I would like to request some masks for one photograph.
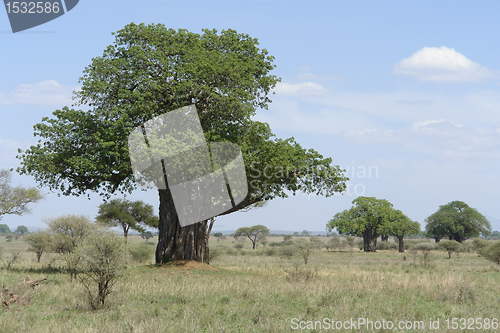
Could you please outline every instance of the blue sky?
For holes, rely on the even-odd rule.
[[[164,1],[105,1],[82,0],[72,11],[53,21],[26,31],[12,34],[5,10],[0,12],[0,168],[18,167],[17,148],[25,149],[37,141],[33,136],[33,125],[63,106],[72,104],[71,93],[78,88],[83,69],[113,41],[112,32],[119,30],[129,23],[162,23],[171,28],[201,32],[202,28],[233,29],[256,38],[276,58],[274,74],[282,78],[282,82],[276,87],[269,110],[258,110],[256,119],[268,122],[278,138],[293,137],[306,148],[313,148],[348,170],[350,192],[328,198],[299,194],[284,200],[278,199],[259,209],[218,218],[213,230],[228,230],[258,224],[281,230],[324,230],[327,221],[336,213],[349,207],[358,194],[386,199],[424,227],[424,220],[442,205],[454,200],[462,200],[490,218],[494,229],[500,230],[500,215],[498,211],[500,176],[500,75],[498,2],[432,1],[407,2],[383,1]],[[99,196],[83,197],[58,197],[56,193],[51,193],[35,206],[31,215],[3,217],[1,224],[43,227],[43,219],[64,214],[82,214],[94,217],[102,200]],[[136,191],[130,198],[143,200],[158,208],[157,193]],[[32,177],[15,175],[13,184],[36,185]]]

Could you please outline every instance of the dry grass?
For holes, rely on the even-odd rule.
[[[220,254],[211,264],[217,269],[207,269],[204,264],[183,263],[178,267],[134,264],[130,266],[126,277],[119,281],[105,309],[93,312],[88,309],[82,287],[76,283],[70,283],[68,275],[56,272],[44,273],[53,256],[44,254],[39,265],[34,253],[23,252],[21,260],[13,265],[11,270],[0,269],[0,284],[7,286],[15,285],[28,274],[34,280],[49,274],[49,279],[30,293],[30,304],[26,306],[14,305],[7,309],[0,309],[0,332],[276,332],[291,331],[291,318],[306,320],[365,318],[373,320],[423,320],[428,323],[430,318],[441,318],[441,329],[445,318],[500,318],[499,267],[472,253],[449,259],[445,251],[431,251],[428,267],[421,265],[419,255],[416,266],[412,265],[412,258],[406,253],[408,261],[403,261],[403,255],[393,251],[380,251],[376,253],[363,253],[358,250],[339,252],[318,251],[311,254],[308,265],[304,265],[300,258],[285,259],[277,255],[265,255],[266,248],[260,247],[253,252],[249,240],[241,251],[232,248],[232,238],[222,242],[212,241],[211,248],[219,247]],[[2,243],[7,252],[22,246],[14,241],[10,244]],[[234,255],[227,255],[227,249],[235,251]],[[130,240],[144,242],[139,236]],[[57,261],[52,263],[53,267],[59,266]],[[268,241],[278,243],[281,239]],[[0,265],[5,268],[5,259]]]

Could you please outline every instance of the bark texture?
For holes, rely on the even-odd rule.
[[[209,264],[209,253],[208,240],[214,219],[203,221],[181,228],[170,190],[165,190],[159,190],[160,205],[159,210],[159,238],[156,253],[156,263],[164,263],[173,260],[193,260]]]
[[[397,236],[399,243],[399,252],[404,252],[404,236]]]
[[[376,252],[376,247],[378,235],[376,232],[375,228],[370,228],[363,232],[364,250],[364,252]]]

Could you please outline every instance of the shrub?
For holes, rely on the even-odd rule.
[[[146,262],[150,260],[153,254],[154,250],[152,247],[146,244],[142,243],[132,243],[128,245],[128,250],[134,260],[140,263]]]
[[[289,259],[294,256],[297,251],[297,248],[293,245],[285,245],[280,248],[280,252],[281,256],[286,258]]]
[[[97,227],[88,217],[81,215],[64,215],[62,216],[48,219],[43,221],[48,225],[48,231],[51,235],[51,247],[53,251],[61,255],[67,266],[67,270],[72,281],[76,273],[75,271],[76,257],[71,256],[74,251],[87,235],[88,235]]]
[[[447,241],[442,241],[439,243],[438,243],[440,248],[444,249],[447,253],[448,251],[449,259],[451,259],[451,254],[454,252],[458,252],[462,246],[463,245],[454,240],[449,240]]]
[[[211,262],[217,258],[222,254],[223,247],[219,246],[216,247],[212,248],[211,248],[209,252],[209,262]]]
[[[279,247],[284,244],[281,243],[279,242],[270,242],[269,245],[271,247]]]
[[[314,271],[300,269],[299,264],[295,264],[294,269],[290,270],[284,270],[288,275],[286,278],[287,281],[299,282],[300,281],[308,281],[312,280],[317,277],[317,268],[314,269]]]
[[[117,236],[113,231],[102,229],[98,229],[92,231],[75,250],[71,255],[75,268],[76,277],[84,286],[88,294],[88,299],[90,307],[94,310],[104,306],[106,297],[111,293],[111,290],[117,281],[124,273],[129,256],[123,237]]]
[[[348,247],[351,248],[354,246],[354,242],[356,238],[353,236],[347,236],[346,239]]]
[[[480,254],[485,257],[485,258],[498,264],[500,264],[500,240],[489,245],[485,248],[481,250],[480,249]]]
[[[472,242],[472,247],[477,251],[475,252],[480,253],[482,249],[486,248],[489,244],[490,246],[490,242],[487,241],[479,238],[475,238]]]
[[[238,243],[237,243],[233,246],[237,249],[240,250],[244,247],[244,244],[240,242]]]
[[[273,248],[269,248],[265,250],[265,254],[268,256],[272,256],[276,254],[276,250]]]
[[[413,250],[417,251],[421,251],[423,253],[424,261],[424,266],[427,266],[427,259],[429,254],[431,250],[435,249],[435,244],[426,242],[427,243],[420,243],[414,246],[413,249]]]

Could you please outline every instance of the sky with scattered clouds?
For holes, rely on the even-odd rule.
[[[315,149],[344,168],[350,180],[348,190],[342,195],[326,198],[302,194],[270,202],[266,207],[218,218],[213,230],[232,230],[244,226],[263,224],[274,230],[325,230],[325,225],[334,214],[349,207],[356,196],[363,195],[386,199],[425,227],[424,220],[442,205],[454,200],[464,201],[490,219],[494,229],[500,230],[500,215],[498,211],[500,176],[500,58],[497,53],[500,3],[493,1],[476,2],[452,1],[387,2],[383,1],[283,1],[273,0],[209,1],[103,1],[83,0],[70,12],[55,20],[24,32],[12,34],[6,12],[0,13],[0,37],[2,48],[0,55],[0,168],[15,168],[20,164],[16,157],[18,148],[26,149],[37,141],[33,136],[33,126],[55,110],[72,104],[72,92],[78,89],[83,69],[113,41],[111,33],[131,22],[162,23],[171,28],[201,32],[202,28],[231,29],[251,35],[276,58],[274,74],[283,79],[275,88],[269,110],[257,110],[256,120],[268,122],[278,137],[294,137],[302,146]],[[82,214],[94,217],[102,200],[99,196],[83,197],[63,197],[42,188],[47,195],[45,200],[34,206],[32,215],[3,217],[2,223],[43,227],[43,219],[64,214]],[[157,193],[136,191],[131,197],[158,206]],[[14,175],[14,184],[37,185],[31,177]]]

